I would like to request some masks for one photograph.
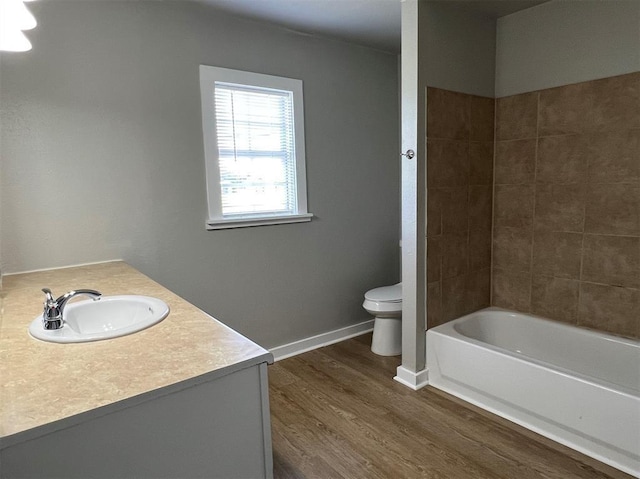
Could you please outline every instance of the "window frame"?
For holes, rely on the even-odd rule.
[[[200,65],[200,86],[202,110],[202,121],[206,174],[208,217],[206,224],[207,230],[212,230],[243,227],[294,223],[311,221],[312,215],[307,208],[306,165],[304,127],[303,85],[301,80],[204,65]],[[222,210],[221,187],[215,105],[215,94],[216,82],[234,84],[256,88],[281,90],[293,92],[294,141],[296,190],[296,210],[295,214],[261,213],[253,215],[238,215],[223,217]]]

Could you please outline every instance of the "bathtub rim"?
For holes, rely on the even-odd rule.
[[[634,346],[638,346],[640,339],[635,339],[577,325],[570,324],[557,320],[551,319],[531,313],[525,313],[494,306],[490,306],[467,314],[437,326],[427,329],[430,330],[444,330],[448,327],[452,327],[461,322],[479,313],[490,312],[498,312],[507,313],[510,315],[529,319],[533,318],[559,329],[577,331],[584,335],[602,337],[616,342],[620,342]],[[470,337],[458,332],[465,337]],[[481,341],[478,341],[483,344],[488,344]]]
[[[496,353],[520,360],[532,363],[539,367],[550,368],[570,377],[586,382],[613,389],[632,398],[640,398],[640,383],[638,389],[629,387],[576,371],[522,353],[517,353],[511,350],[469,336],[458,330],[455,326],[466,321],[479,313],[500,312],[526,320],[534,319],[554,328],[590,337],[597,337],[604,340],[628,345],[640,349],[640,341],[574,325],[567,324],[532,314],[519,312],[498,307],[492,306],[465,315],[427,330],[427,334],[431,331],[435,334],[442,334],[457,340],[471,343],[479,347],[490,349]]]

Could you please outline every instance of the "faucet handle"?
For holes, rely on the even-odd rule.
[[[45,294],[44,309],[45,313],[47,313],[51,314],[51,310],[56,309],[57,309],[57,302],[54,298],[50,289],[48,288],[42,288],[42,292]]]
[[[51,290],[48,288],[42,288],[41,292],[42,291],[45,295],[46,297],[46,301],[49,302],[49,301],[53,302],[54,300]]]
[[[43,307],[43,316],[42,314],[43,325],[45,329],[59,329],[62,325],[62,318],[60,309],[58,307],[58,303],[54,298],[50,289],[46,288],[42,288],[42,291],[45,295],[45,301]]]

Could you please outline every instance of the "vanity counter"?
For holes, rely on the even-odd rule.
[[[273,362],[271,354],[123,262],[111,262],[98,264],[5,276],[0,294],[0,438],[4,447],[81,423],[89,419],[196,386],[253,366]],[[95,342],[68,344],[49,343],[32,338],[28,332],[28,326],[42,311],[43,287],[48,287],[57,295],[79,288],[97,289],[105,296],[131,294],[157,297],[168,304],[171,312],[163,321],[147,329],[127,336]]]

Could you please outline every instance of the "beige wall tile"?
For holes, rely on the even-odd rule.
[[[493,267],[508,271],[526,273],[531,272],[532,250],[532,232],[531,228],[517,228],[495,227],[493,237]]]
[[[587,82],[547,89],[540,92],[539,115],[538,133],[540,137],[547,136],[583,133],[589,131],[589,123],[590,113],[593,103],[593,91]]]
[[[465,233],[469,230],[468,221],[468,204],[469,188],[465,186],[461,187],[454,187],[443,189],[442,224],[442,230],[443,234],[456,233]]]
[[[427,303],[430,327],[468,312],[469,304],[488,305],[490,280],[494,145],[493,138],[495,100],[491,98],[476,97],[429,87],[427,102],[427,273]],[[477,274],[468,275],[470,264]]]
[[[430,237],[440,235],[442,232],[442,209],[443,201],[446,196],[446,190],[442,188],[434,188],[436,187],[427,189],[427,236]]]
[[[594,132],[618,130],[632,128],[640,128],[640,73],[633,73],[587,82],[586,84],[590,91],[593,103],[589,113],[590,131]]]
[[[582,234],[577,233],[551,232],[537,230],[534,232],[533,253],[533,261],[532,265],[534,274],[553,276],[572,279],[580,279],[580,272],[582,248]]]
[[[427,283],[427,328],[435,327],[443,323],[442,318],[441,291],[441,282]]]
[[[468,263],[470,272],[491,267],[491,241],[492,235],[491,230],[485,230],[477,231],[471,230],[469,233]]]
[[[578,324],[584,326],[607,331],[616,334],[637,337],[640,319],[640,290],[634,289],[581,282],[578,316]]]
[[[465,274],[468,270],[468,234],[466,233],[460,233],[446,234],[442,235],[441,243],[442,261],[442,278],[449,278]]]
[[[491,230],[492,222],[492,188],[488,185],[469,186],[468,208],[469,222],[469,229],[474,231],[487,230]]]
[[[496,185],[494,191],[494,222],[496,227],[510,227],[523,228],[531,226],[533,221],[534,189],[532,185]]]
[[[534,224],[537,229],[541,229],[554,231],[575,232],[582,232],[584,228],[586,193],[586,187],[582,184],[563,185],[557,184],[538,184],[536,187],[535,219]]]
[[[585,222],[585,232],[615,235],[640,235],[640,185],[634,184],[595,184],[590,186],[586,201]]]
[[[539,139],[538,145],[536,181],[540,183],[551,183],[572,184],[585,182],[587,167],[587,159],[588,135],[564,135],[562,136],[544,137]]]
[[[583,262],[581,279],[585,281],[634,288],[640,288],[640,237],[592,235],[588,234],[584,236],[583,251]]]
[[[640,129],[629,129],[604,133],[595,133],[589,136],[587,153],[588,165],[588,182],[593,183],[638,183],[640,179]]]
[[[496,99],[496,139],[500,140],[536,138],[537,121],[538,93],[533,92]]]
[[[469,161],[470,165],[469,182],[470,185],[493,185],[493,153],[494,151],[493,142],[481,142],[473,141],[469,143]]]
[[[534,275],[532,279],[531,312],[537,315],[556,320],[572,324],[577,324],[577,318],[579,289],[580,281],[539,275]]]
[[[436,236],[438,237],[427,238],[427,282],[431,282],[440,281],[441,277],[441,262],[442,260],[441,243],[442,236]]]
[[[458,140],[436,139],[427,139],[427,187],[458,186],[467,185],[469,180],[469,157],[468,153],[469,145],[467,141]]]
[[[464,315],[467,311],[467,275],[463,274],[458,276],[443,279],[442,284],[442,320],[446,322]]]
[[[429,87],[427,91],[427,138],[469,139],[470,103],[470,95]]]
[[[527,273],[516,273],[494,268],[493,270],[492,293],[492,304],[499,307],[510,309],[522,312],[530,312],[531,276]]]
[[[496,143],[495,160],[495,184],[499,185],[504,184],[531,184],[534,182],[536,163],[536,139],[529,139],[527,140],[522,140],[500,141]]]
[[[620,334],[640,336],[640,180],[640,72],[606,79],[554,88],[535,93],[496,100],[496,135],[493,240],[493,304],[556,319]],[[506,140],[530,139],[537,139],[535,187],[500,184],[509,181],[525,183],[529,170],[521,165],[509,168],[519,161],[528,165],[521,152],[509,151]],[[536,121],[531,121],[530,112],[537,111]],[[515,161],[506,161],[511,156],[517,157]],[[532,251],[533,261],[528,263]]]
[[[470,272],[466,276],[466,284],[465,313],[467,313],[481,309],[490,306],[491,273],[490,269],[486,269]]]
[[[495,99],[476,96],[470,96],[470,140],[475,141],[489,141],[493,142],[494,136],[494,121]]]
[[[610,319],[607,327],[609,332],[613,334],[640,339],[640,308],[638,305],[640,302],[640,290],[629,289],[629,310],[613,316]]]

